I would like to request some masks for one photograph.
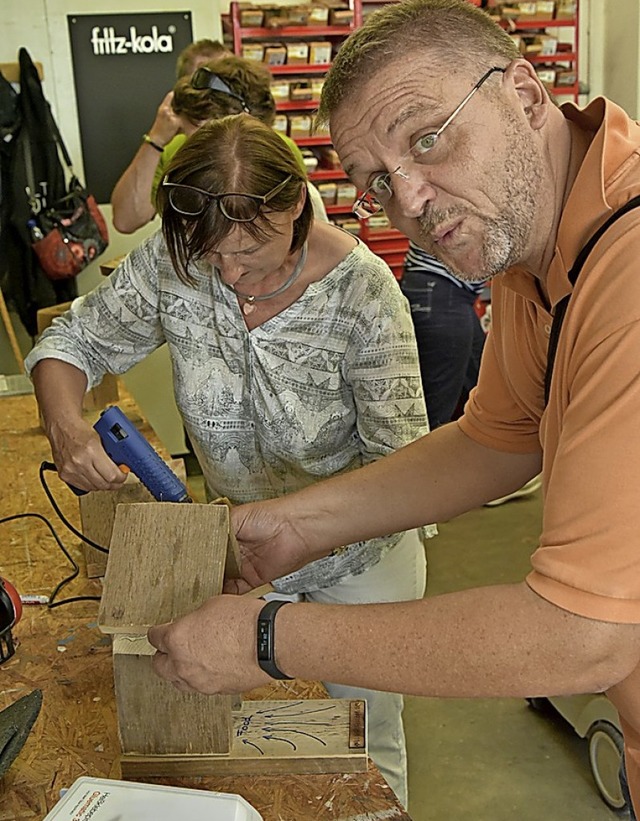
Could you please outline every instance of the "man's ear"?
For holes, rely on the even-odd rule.
[[[552,104],[549,94],[537,75],[534,67],[530,62],[524,59],[516,59],[508,66],[505,72],[505,79],[511,81],[519,100],[524,114],[533,130],[538,130],[546,123],[549,112],[549,108]]]

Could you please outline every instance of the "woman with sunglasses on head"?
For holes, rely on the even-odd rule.
[[[386,264],[349,233],[313,218],[305,177],[286,145],[272,129],[245,114],[208,122],[191,136],[172,161],[159,193],[163,229],[134,250],[107,281],[81,299],[45,333],[27,359],[60,476],[65,482],[86,490],[117,489],[125,478],[105,453],[95,432],[81,417],[82,392],[108,372],[123,373],[166,341],[172,361],[176,400],[212,497],[227,496],[234,504],[277,497],[378,459],[426,433],[426,417],[415,338],[407,304]],[[426,568],[421,533],[409,531],[344,547],[274,583],[276,591],[327,604],[411,600],[424,595]],[[369,704],[369,752],[401,800],[406,802],[406,764],[401,696],[327,685],[332,696],[366,698]]]
[[[228,54],[198,65],[191,74],[180,76],[172,92],[170,104],[173,119],[179,132],[169,141],[155,137],[153,131],[146,135],[139,152],[145,155],[132,163],[115,186],[111,198],[114,225],[121,233],[131,233],[150,221],[156,215],[158,187],[173,157],[188,137],[206,121],[238,113],[248,113],[270,126],[275,122],[276,106],[270,90],[271,76],[267,68],[259,63]],[[316,188],[308,185],[316,217],[326,220],[326,211]],[[278,132],[294,154],[302,171],[306,171],[301,151],[291,138]]]

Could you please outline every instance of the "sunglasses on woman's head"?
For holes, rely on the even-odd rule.
[[[200,216],[210,204],[215,203],[226,218],[234,222],[246,223],[254,221],[260,213],[260,208],[278,194],[288,183],[294,175],[288,175],[285,179],[264,195],[255,195],[242,193],[230,192],[215,194],[199,188],[184,184],[174,183],[164,180],[161,186],[168,191],[168,201],[173,210],[182,216],[192,218]]]
[[[205,90],[218,91],[239,101],[245,113],[251,113],[249,107],[241,96],[232,91],[228,84],[206,66],[202,66],[194,72],[191,78],[191,87],[197,90]]]

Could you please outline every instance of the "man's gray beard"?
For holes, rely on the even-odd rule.
[[[441,210],[428,208],[419,220],[421,234],[425,239],[423,247],[439,259],[439,247],[429,237],[435,227],[458,217],[475,216],[484,227],[483,242],[481,253],[481,271],[465,271],[455,268],[451,261],[443,262],[457,277],[466,282],[480,282],[503,273],[507,269],[522,262],[539,205],[538,196],[541,186],[542,161],[537,148],[526,131],[522,132],[522,127],[508,111],[504,117],[505,131],[512,139],[513,148],[507,154],[503,161],[484,175],[487,190],[494,190],[499,194],[494,201],[502,204],[500,215],[496,218],[484,217],[480,212],[459,206]],[[496,183],[497,173],[504,182],[499,189]]]

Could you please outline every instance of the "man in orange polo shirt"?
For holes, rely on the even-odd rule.
[[[235,509],[233,518],[244,556],[242,591],[321,557],[339,545],[452,517],[515,490],[543,470],[544,527],[529,576],[520,583],[473,589],[413,602],[347,607],[289,603],[274,617],[263,615],[258,629],[270,631],[272,662],[287,675],[429,696],[533,696],[606,691],[618,709],[624,731],[628,774],[636,810],[640,805],[640,479],[640,210],[631,211],[608,230],[586,261],[572,295],[559,342],[549,399],[545,407],[544,383],[550,327],[557,303],[572,290],[567,274],[583,245],[612,212],[640,193],[640,127],[614,104],[598,98],[585,110],[555,106],[535,72],[502,29],[466,0],[410,0],[378,10],[342,47],[325,82],[321,112],[330,122],[332,138],[348,174],[364,195],[356,207],[364,216],[382,205],[396,227],[464,279],[493,279],[492,322],[477,386],[461,418],[377,463],[281,499]],[[157,671],[185,689],[228,692],[245,690],[269,680],[254,644],[262,602],[223,595],[178,622],[150,630]]]

